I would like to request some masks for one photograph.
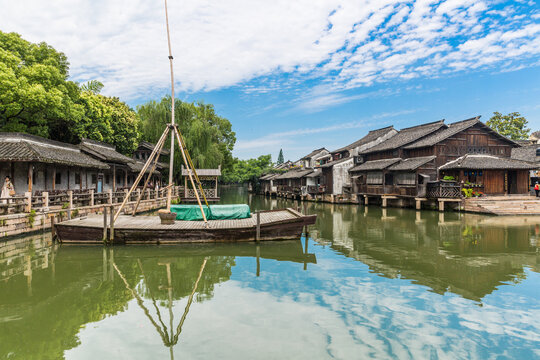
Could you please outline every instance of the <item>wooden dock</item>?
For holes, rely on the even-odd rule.
[[[464,210],[470,212],[497,215],[540,215],[540,199],[533,196],[526,196],[511,195],[507,196],[489,196],[477,198],[464,199]]]
[[[202,221],[177,221],[173,224],[167,225],[161,224],[159,216],[119,216],[114,225],[114,243],[174,243],[256,241],[257,237],[257,217],[254,213],[250,218],[235,220],[211,220],[206,224]],[[317,215],[306,216],[292,209],[282,209],[284,210],[260,211],[260,233],[259,240],[294,239],[300,238],[304,226],[314,224]],[[103,242],[104,224],[102,216],[89,216],[89,217],[65,221],[55,226],[60,240],[64,242],[87,243],[99,243]]]

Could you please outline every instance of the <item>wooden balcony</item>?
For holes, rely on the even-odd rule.
[[[426,196],[429,198],[461,198],[461,185],[455,182],[439,181],[435,181],[433,182],[427,182],[427,191]]]

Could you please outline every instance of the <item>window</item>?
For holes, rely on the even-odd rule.
[[[367,174],[367,184],[370,185],[382,185],[383,181],[383,176],[382,172],[371,172]]]
[[[398,185],[415,185],[416,175],[415,173],[398,173],[396,177],[396,181]]]
[[[96,184],[97,182],[97,176],[96,174],[92,174],[91,178],[91,182],[92,184]]]
[[[117,185],[121,183],[121,179],[122,179],[121,175],[117,175],[116,178],[116,183]]]
[[[55,178],[55,183],[56,185],[60,185],[62,183],[61,176],[62,174],[59,172],[57,172]]]
[[[81,177],[80,173],[75,173],[75,184],[80,185],[81,183]]]
[[[105,175],[105,180],[106,184],[109,184],[110,182],[110,175],[108,174]]]

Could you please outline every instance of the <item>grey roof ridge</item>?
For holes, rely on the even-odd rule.
[[[416,129],[414,128],[422,127],[430,125],[437,124],[439,123],[444,124],[445,119],[444,118],[439,120],[421,124],[409,127],[403,128],[399,130],[400,132],[405,130]]]
[[[103,141],[94,140],[86,138],[82,138],[81,140],[81,144],[85,142],[96,146],[103,147],[109,149],[115,150],[116,152],[116,146],[102,142]]]
[[[33,143],[40,146],[44,146],[53,147],[74,151],[79,151],[76,145],[61,142],[54,140],[43,138],[39,136],[35,135],[17,132],[15,133],[0,133],[0,140],[7,142],[18,142]]]

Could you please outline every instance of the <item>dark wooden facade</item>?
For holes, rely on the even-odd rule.
[[[407,139],[402,141],[394,140],[399,146],[395,148],[389,148],[381,145],[381,151],[370,151],[362,154],[363,160],[369,162],[378,160],[399,158],[404,161],[424,157],[434,157],[433,160],[414,169],[400,169],[399,164],[380,170],[384,181],[377,185],[367,183],[367,171],[365,177],[351,169],[351,174],[358,176],[355,181],[357,192],[365,194],[392,194],[410,196],[425,196],[424,182],[440,180],[446,175],[453,176],[461,184],[472,183],[477,189],[485,194],[525,194],[529,192],[528,170],[522,169],[508,170],[504,168],[494,168],[454,169],[450,171],[437,171],[442,166],[452,162],[468,154],[481,155],[505,159],[509,159],[513,148],[520,146],[497,133],[479,121],[478,117],[436,128],[432,127],[433,131],[426,130],[419,127],[408,129]],[[400,184],[398,180],[399,176],[408,178],[412,182],[414,176],[415,184]],[[392,137],[388,142],[393,142]]]

